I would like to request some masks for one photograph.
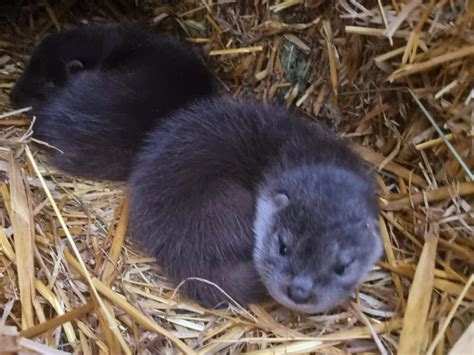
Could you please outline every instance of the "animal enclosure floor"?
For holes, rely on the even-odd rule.
[[[473,172],[474,62],[474,1],[397,1],[293,0],[147,1],[27,1],[4,1],[0,6],[0,347],[4,351],[99,353],[229,353],[278,354],[309,352],[338,354],[357,353],[446,353],[455,345],[457,353],[467,352],[473,329],[474,297],[473,279],[474,249]],[[127,241],[128,208],[125,185],[79,179],[55,171],[44,154],[31,139],[30,122],[23,112],[12,111],[8,95],[34,45],[48,32],[66,28],[85,22],[112,22],[137,22],[194,43],[220,80],[222,93],[255,97],[266,102],[278,102],[307,115],[309,120],[323,121],[337,131],[377,172],[381,210],[380,223],[385,255],[347,304],[325,314],[307,315],[295,313],[274,303],[255,305],[246,310],[236,305],[225,310],[207,310],[181,298],[164,277],[154,260],[143,255]]]

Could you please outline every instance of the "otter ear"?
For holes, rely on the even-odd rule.
[[[66,70],[68,74],[68,75],[72,75],[84,69],[83,64],[80,60],[76,59],[75,59],[73,60],[72,60],[67,63],[66,64]]]
[[[289,204],[289,200],[288,196],[284,193],[279,193],[273,196],[273,201],[276,208],[276,210],[281,210],[285,208]]]

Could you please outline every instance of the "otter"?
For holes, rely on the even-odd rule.
[[[122,181],[126,180],[134,155],[141,145],[145,133],[158,124],[162,118],[173,110],[181,107],[198,98],[214,95],[217,91],[216,79],[201,61],[192,47],[162,34],[150,33],[130,25],[107,24],[85,26],[48,35],[34,52],[23,74],[15,85],[11,93],[11,102],[14,107],[32,106],[36,119],[33,129],[33,137],[58,149],[50,149],[52,164],[68,174],[89,178]]]
[[[130,221],[131,235],[138,245],[155,257],[170,279],[177,284],[185,281],[180,289],[185,296],[207,307],[226,305],[231,301],[219,288],[242,305],[264,301],[270,296],[278,302],[294,310],[309,313],[326,311],[345,302],[382,253],[378,227],[378,208],[375,183],[370,169],[339,139],[327,129],[281,107],[240,99],[214,97],[200,100],[172,114],[160,128],[154,130],[147,136],[145,145],[137,155],[128,181],[130,190]],[[209,280],[213,285],[198,279]]]

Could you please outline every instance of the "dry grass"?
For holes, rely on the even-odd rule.
[[[31,351],[42,353],[78,352],[90,353],[222,353],[245,352],[261,354],[307,352],[330,353],[447,353],[454,345],[457,353],[472,351],[474,300],[473,276],[473,170],[474,2],[465,0],[395,1],[328,1],[308,0],[264,1],[143,1],[137,10],[131,1],[26,1],[22,8],[1,8],[0,39],[0,192],[0,348],[2,352]],[[273,303],[253,306],[248,312],[237,307],[222,311],[207,310],[179,298],[152,259],[142,255],[126,242],[127,207],[122,186],[72,178],[54,170],[38,147],[29,143],[28,121],[21,112],[12,112],[7,95],[35,41],[51,30],[82,21],[138,21],[175,34],[202,47],[227,92],[236,95],[252,95],[264,101],[280,101],[334,127],[377,170],[382,210],[380,221],[386,255],[347,305],[328,313],[311,316],[293,313]]]

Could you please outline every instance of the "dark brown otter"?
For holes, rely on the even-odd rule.
[[[34,52],[23,74],[11,92],[11,102],[16,107],[31,106],[37,119],[33,128],[35,137],[61,150],[51,150],[53,164],[67,173],[90,178],[116,180],[123,180],[127,178],[133,157],[140,146],[145,133],[159,123],[166,114],[199,98],[215,94],[217,90],[215,79],[190,46],[161,34],[149,33],[130,26],[112,24],[87,26],[48,35]]]

